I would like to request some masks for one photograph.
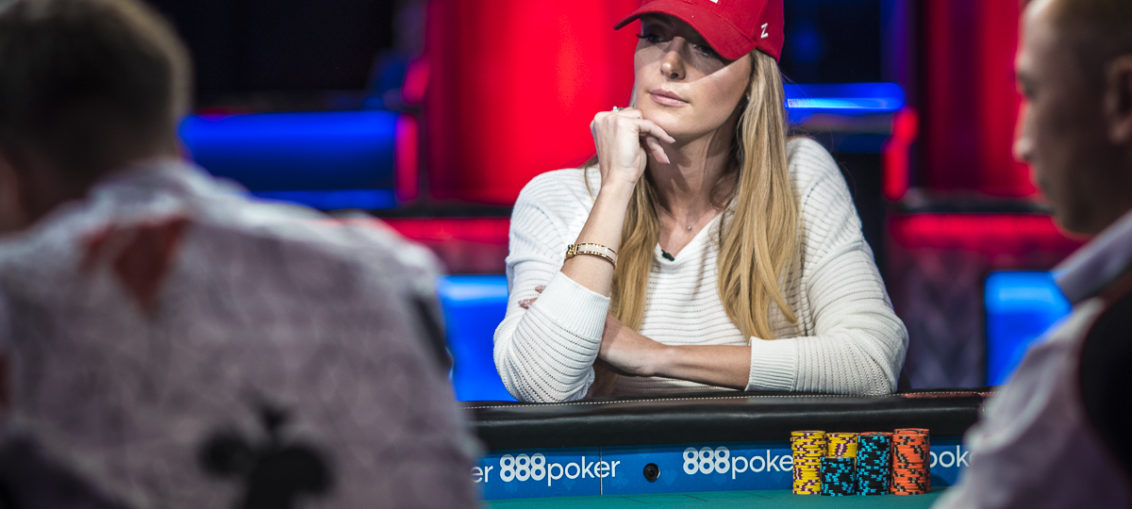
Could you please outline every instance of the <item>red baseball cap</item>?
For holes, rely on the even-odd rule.
[[[728,60],[734,60],[757,49],[779,60],[785,39],[784,30],[784,9],[783,0],[643,0],[641,6],[616,25],[614,29],[619,29],[646,14],[667,14],[682,20],[698,32],[715,51]]]

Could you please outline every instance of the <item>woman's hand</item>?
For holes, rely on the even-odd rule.
[[[607,184],[624,185],[631,189],[643,173],[647,162],[647,154],[666,164],[671,162],[663,149],[662,142],[674,143],[675,139],[654,123],[643,118],[639,110],[633,108],[615,109],[613,111],[599,112],[591,123],[591,130],[597,151],[603,187]]]
[[[625,326],[613,315],[609,314],[606,318],[602,341],[599,352],[598,358],[620,373],[635,376],[652,376],[656,375],[667,351],[667,346],[648,338]]]

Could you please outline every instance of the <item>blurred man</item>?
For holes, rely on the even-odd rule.
[[[971,451],[970,465],[959,485],[946,492],[937,507],[1101,508],[1132,507],[1132,477],[1129,473],[1132,385],[1127,374],[1132,357],[1132,152],[1132,3],[1127,0],[1034,0],[1026,4],[1022,20],[1022,38],[1016,64],[1018,82],[1025,98],[1015,146],[1016,157],[1030,164],[1037,183],[1053,207],[1055,219],[1066,231],[1097,236],[1056,270],[1058,284],[1074,306],[1073,314],[1028,353],[1009,382],[987,403],[983,419],[965,437]]]
[[[29,491],[28,470],[12,463],[29,456],[58,458],[116,506],[186,508],[465,507],[477,504],[470,476],[470,442],[434,346],[436,327],[427,317],[436,310],[433,257],[382,230],[331,225],[320,215],[295,208],[252,203],[178,157],[177,121],[186,112],[190,87],[188,55],[168,25],[137,0],[17,0],[0,11],[0,227],[11,232],[0,241],[0,345],[10,365],[11,412],[4,416],[0,456],[0,506],[55,507],[59,497],[44,499]]]

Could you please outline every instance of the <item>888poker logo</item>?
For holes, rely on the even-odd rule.
[[[731,490],[790,489],[793,475],[793,457],[790,449],[779,444],[700,444],[680,447],[616,447],[564,450],[539,450],[511,451],[485,456],[472,471],[473,481],[479,485],[486,499],[525,497],[565,496]],[[968,462],[968,451],[957,443],[939,443],[931,447],[930,461],[934,485],[951,485]]]

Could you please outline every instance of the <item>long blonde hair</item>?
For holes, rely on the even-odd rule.
[[[787,125],[782,81],[776,61],[767,55],[755,50],[752,54],[753,75],[746,104],[738,122],[734,153],[738,164],[738,184],[725,210],[720,229],[720,251],[718,259],[718,291],[727,315],[746,337],[774,339],[770,317],[771,303],[775,304],[787,320],[794,322],[796,318],[780,287],[796,259],[798,200],[788,175],[786,147]],[[654,261],[654,248],[659,240],[660,227],[655,186],[647,175],[637,182],[626,214],[612,290],[612,312],[626,326],[638,330],[643,321],[648,289],[648,280]]]

